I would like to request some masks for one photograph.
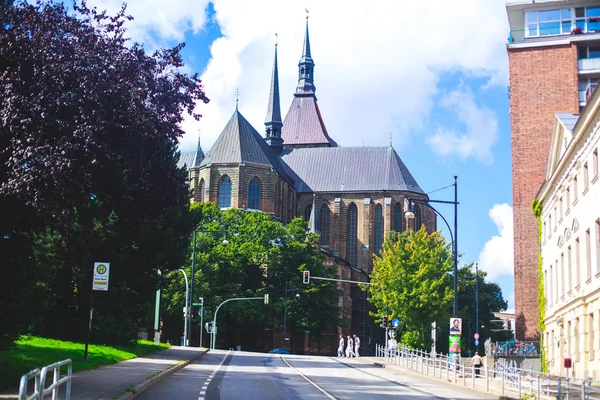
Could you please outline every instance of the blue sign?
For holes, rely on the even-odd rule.
[[[475,345],[477,346],[479,344],[479,340],[477,338],[474,342]]]
[[[393,319],[392,322],[392,326],[395,328],[399,327],[400,323],[400,320],[398,319]]]

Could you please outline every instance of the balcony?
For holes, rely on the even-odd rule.
[[[600,58],[586,58],[582,59],[578,59],[578,71],[581,72],[589,72],[587,73],[596,72],[600,72]]]
[[[573,27],[572,31],[563,31],[563,27],[559,25],[545,28],[538,28],[533,31],[523,29],[511,30],[508,39],[508,44],[537,43],[542,43],[547,41],[566,40],[580,41],[581,40],[600,39],[600,22],[582,22]]]

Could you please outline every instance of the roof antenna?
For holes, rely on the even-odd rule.
[[[236,111],[238,111],[239,94],[239,89],[236,89]]]
[[[306,15],[306,19],[310,18],[309,17],[309,9],[307,8],[305,8]]]
[[[392,132],[389,133],[390,137],[390,147],[392,147]]]
[[[278,45],[278,34],[276,31],[275,35],[276,39],[275,43],[275,47],[279,46]]]

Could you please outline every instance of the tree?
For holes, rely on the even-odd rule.
[[[66,322],[57,334],[79,337],[87,319],[93,261],[111,261],[111,291],[105,296],[98,296],[96,309],[99,323],[112,333],[97,336],[98,340],[126,341],[134,339],[137,329],[149,312],[144,301],[153,298],[157,267],[173,268],[183,262],[192,226],[187,216],[189,194],[185,171],[177,169],[177,143],[183,132],[180,126],[184,112],[193,113],[196,101],[207,102],[198,75],[189,76],[178,71],[183,64],[180,52],[182,45],[148,54],[140,44],[128,44],[123,24],[129,19],[123,10],[113,17],[83,4],[75,4],[73,16],[61,3],[0,2],[0,140],[0,246],[5,284],[13,289],[0,295],[0,318],[3,322],[0,347],[9,344],[19,333],[56,325],[47,314]]]
[[[406,231],[400,234],[392,231],[385,241],[380,256],[375,256],[371,281],[372,285],[368,289],[371,294],[370,301],[378,310],[371,315],[381,318],[386,312],[386,307],[391,318],[398,318],[401,322],[401,338],[405,344],[416,347],[428,348],[430,344],[430,326],[433,321],[445,321],[450,315],[447,310],[453,298],[450,273],[453,267],[450,246],[439,232],[429,233],[422,227],[419,231]]]
[[[323,265],[324,259],[317,247],[317,235],[307,234],[308,227],[306,221],[298,218],[285,225],[273,220],[269,215],[258,212],[246,212],[235,209],[220,211],[214,203],[196,203],[191,206],[192,219],[197,227],[194,284],[194,296],[203,297],[208,319],[212,317],[217,306],[226,299],[234,297],[254,297],[270,293],[271,303],[267,306],[258,301],[246,301],[229,303],[218,312],[219,337],[225,341],[252,349],[264,349],[268,344],[264,329],[282,325],[286,282],[289,288],[300,288],[300,297],[296,298],[293,292],[288,301],[288,331],[295,327],[310,331],[317,338],[339,322],[339,308],[336,303],[337,292],[332,284],[318,282],[308,286],[301,283],[302,270],[309,270],[320,276],[333,276],[333,268]],[[165,295],[165,321],[172,328],[168,334],[175,340],[181,331],[181,308],[184,302],[184,285],[182,275],[173,273],[167,277]],[[189,262],[183,267],[190,275],[191,267]],[[198,329],[199,318],[195,318],[194,331]],[[228,244],[222,244],[226,236]]]

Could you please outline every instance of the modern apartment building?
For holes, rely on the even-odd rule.
[[[556,114],[546,173],[546,179],[537,196],[542,205],[542,233],[541,250],[543,262],[542,269],[546,302],[545,307],[545,318],[544,344],[549,370],[552,374],[570,375],[582,379],[590,377],[595,380],[600,378],[600,191],[598,155],[600,146],[600,91],[589,98],[580,116],[560,113]],[[563,367],[566,357],[572,360],[572,368],[569,372]]]
[[[516,333],[518,339],[537,340],[540,336],[538,321],[539,314],[538,297],[538,235],[536,221],[532,211],[532,202],[546,178],[546,169],[552,136],[557,113],[579,114],[590,98],[600,78],[600,0],[508,0],[506,5],[510,27],[507,47],[510,71],[510,111],[512,127],[512,153],[514,236],[514,250]]]

